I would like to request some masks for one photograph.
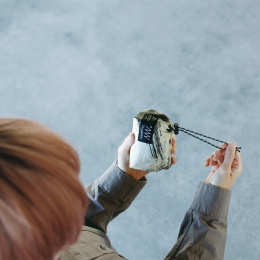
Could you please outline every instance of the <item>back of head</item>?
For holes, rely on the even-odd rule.
[[[87,198],[83,187],[79,180],[79,175],[80,165],[78,156],[75,150],[62,138],[36,122],[22,119],[0,119],[0,240],[0,260],[13,259],[35,259],[39,260],[44,259],[52,260],[58,253],[77,241],[83,221],[87,203]]]

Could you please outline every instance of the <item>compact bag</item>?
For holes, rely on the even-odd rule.
[[[137,114],[133,119],[133,127],[132,131],[135,135],[135,142],[132,146],[130,152],[130,168],[138,169],[146,171],[159,171],[162,169],[169,169],[172,164],[172,152],[171,154],[173,132],[172,130],[173,126],[169,118],[164,114],[151,109],[146,109]]]
[[[173,134],[177,135],[181,131],[200,140],[213,146],[219,149],[225,150],[227,148],[221,148],[195,135],[198,135],[216,141],[223,143],[228,144],[228,143],[181,127],[176,123],[172,124],[169,118],[164,114],[160,112],[156,111],[152,109],[145,109],[137,114],[133,119],[133,126],[132,131],[135,135],[135,141],[130,150],[130,163],[128,167],[145,171],[153,172],[159,171],[163,169],[169,169],[172,164],[172,140]],[[241,147],[236,147],[236,151],[240,152]]]

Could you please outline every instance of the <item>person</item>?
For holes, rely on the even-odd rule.
[[[87,208],[88,200],[84,188],[79,179],[80,164],[77,152],[62,138],[45,127],[36,122],[30,120],[5,118],[0,120],[0,260],[51,260],[56,259],[59,253],[77,241],[79,235],[84,221],[83,217]]]
[[[231,193],[230,189],[242,171],[241,155],[236,149],[236,143],[221,144],[218,149],[207,158],[205,162],[205,167],[212,166],[211,171],[205,182],[200,182],[196,191],[191,205],[187,212],[181,225],[177,241],[165,259],[166,260],[199,259],[203,260],[218,259],[223,259],[225,247],[227,231],[227,219],[229,204]],[[134,136],[131,132],[118,149],[118,157],[102,176],[98,178],[88,186],[86,188],[90,203],[86,216],[85,226],[82,231],[78,242],[62,253],[59,260],[81,259],[116,260],[125,259],[112,245],[106,234],[107,226],[111,220],[127,209],[138,194],[147,182],[146,172],[129,168],[130,149],[134,141]],[[172,153],[176,154],[176,136],[173,137],[172,144]],[[172,164],[175,164],[177,160],[173,154]]]
[[[131,132],[118,149],[118,157],[103,175],[86,187],[86,194],[79,180],[79,162],[77,153],[66,141],[51,131],[35,122],[19,119],[0,119],[0,226],[0,260],[13,259],[43,259],[50,260],[93,259],[106,260],[125,259],[112,245],[106,233],[108,223],[128,208],[138,194],[147,183],[146,172],[129,168],[129,157],[131,146],[134,141],[134,136]],[[234,149],[235,143],[220,145],[227,150],[217,150],[206,160],[205,167],[212,166],[211,171],[205,182],[200,182],[191,205],[186,213],[182,223],[177,241],[165,259],[223,259],[226,236],[228,207],[231,193],[230,188],[242,171],[241,155]],[[176,154],[176,137],[174,136],[172,144],[172,153]],[[176,158],[173,154],[172,164],[176,164]],[[86,212],[83,226],[84,212]]]

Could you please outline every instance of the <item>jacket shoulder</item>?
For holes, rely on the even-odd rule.
[[[102,260],[122,260],[126,259],[117,252],[112,246],[108,238],[104,232],[88,227],[84,227],[77,242],[62,253],[59,260],[89,260],[93,259]]]

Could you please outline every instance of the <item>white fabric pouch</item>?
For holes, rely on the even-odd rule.
[[[173,131],[174,127],[169,118],[164,114],[151,109],[146,109],[137,114],[133,119],[133,127],[132,131],[135,135],[135,143],[131,146],[130,155],[130,168],[132,168],[151,172],[155,171],[159,171],[162,169],[169,169],[172,164],[172,143]]]

